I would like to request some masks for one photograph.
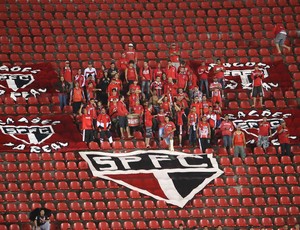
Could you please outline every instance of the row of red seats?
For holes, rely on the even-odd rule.
[[[15,101],[10,95],[0,97],[0,106],[1,104],[10,105],[16,105],[14,104],[21,105],[28,105],[26,104],[33,105],[44,105],[55,104],[59,104],[59,97],[56,95],[52,96],[47,94],[48,95],[41,95],[37,97],[30,97],[26,100],[25,98],[21,97],[17,97]]]
[[[277,100],[284,99],[296,99],[296,95],[294,90],[287,90],[283,93],[281,89],[280,89],[272,92],[273,91],[268,91],[264,92],[264,99],[271,99],[273,98]],[[231,101],[234,100],[238,99],[243,101],[244,100],[249,100],[251,95],[249,90],[249,92],[247,92],[242,91],[237,93],[235,92],[229,92],[226,94],[226,98]]]
[[[73,111],[73,110],[72,106],[65,106],[62,112],[60,106],[56,105],[50,107],[46,105],[43,105],[39,107],[37,106],[29,106],[28,109],[24,106],[16,106],[18,107],[12,106],[5,106],[3,111],[1,106],[0,109],[0,113],[4,114],[13,115],[35,114],[50,114],[54,113],[55,114],[68,113],[72,113]]]
[[[287,100],[287,102],[284,100],[276,100],[274,104],[273,100],[266,100],[265,99],[264,104],[267,109],[274,109],[275,107],[281,109],[283,109],[293,107],[298,107],[299,105],[297,100],[295,99],[291,99]],[[240,108],[245,109],[251,109],[252,107],[252,102],[250,102],[250,100],[243,100],[239,103],[236,101],[229,101],[228,106],[229,109],[236,109]],[[260,104],[259,106],[261,106]]]

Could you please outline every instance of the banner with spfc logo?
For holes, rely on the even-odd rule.
[[[0,145],[1,151],[8,152],[33,152],[37,153],[44,152],[67,151],[85,149],[88,147],[82,142],[82,136],[70,116],[66,115],[56,115],[50,116],[0,116]]]
[[[40,63],[38,64],[19,65],[13,66],[8,66],[4,65],[0,66],[0,95],[10,95],[15,101],[17,97],[23,97],[26,99],[32,96],[36,97],[45,93],[54,93],[54,84],[58,81],[58,76],[53,67],[51,63]]]
[[[177,206],[182,207],[209,183],[224,173],[219,169],[217,160],[209,155],[188,154],[180,152],[173,152],[166,150],[155,150],[141,151],[143,150],[126,153],[118,153],[118,154],[94,151],[84,151],[80,152],[81,157],[87,162],[91,171],[95,177],[113,181],[119,184],[141,193]]]

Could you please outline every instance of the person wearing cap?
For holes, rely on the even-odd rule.
[[[280,47],[286,48],[289,52],[291,49],[292,48],[284,44],[287,37],[287,33],[282,23],[277,23],[279,24],[276,24],[273,30],[273,31],[275,35],[275,40],[274,40],[276,48],[278,52],[278,54],[281,54],[282,52],[280,48],[282,48]]]
[[[277,129],[277,132],[280,145],[281,149],[281,155],[285,155],[289,156],[293,155],[291,153],[291,147],[289,137],[289,130],[286,125],[286,123],[283,119]]]
[[[246,155],[245,151],[246,145],[246,141],[244,132],[241,129],[240,125],[239,124],[236,128],[238,129],[233,133],[232,144],[232,145],[234,149],[234,157],[238,157],[240,155],[242,159],[245,159]]]
[[[137,54],[135,50],[134,51],[134,47],[132,43],[129,43],[128,46],[127,50],[125,51],[126,55],[126,57],[129,61],[130,60],[134,61],[134,64],[136,68],[137,58]]]
[[[234,128],[233,124],[229,119],[229,115],[227,114],[226,113],[225,117],[220,126],[221,134],[222,132],[223,142],[223,146],[227,149],[228,153],[229,151],[232,146],[232,135]]]
[[[202,120],[198,122],[197,131],[197,137],[199,140],[200,149],[201,149],[204,154],[206,150],[208,148],[210,148],[210,144],[211,132],[210,125],[207,121],[207,118],[208,117],[204,116],[200,119]]]
[[[180,64],[180,53],[179,49],[176,44],[177,43],[172,43],[170,49],[169,48],[170,61],[171,61],[173,65],[176,69],[177,70]]]
[[[87,79],[90,74],[92,76],[92,80],[96,81],[95,80],[97,75],[97,71],[96,70],[93,66],[93,65],[91,61],[88,63],[88,67],[84,70],[84,75],[86,79]]]
[[[255,107],[256,105],[256,101],[258,95],[259,97],[260,103],[263,107],[263,94],[264,96],[263,88],[262,83],[263,85],[262,79],[264,79],[264,76],[263,71],[260,70],[258,65],[256,65],[254,70],[251,75],[252,81],[253,79],[252,86],[252,93],[253,103],[252,107]]]
[[[71,84],[73,82],[72,75],[72,71],[70,66],[70,62],[68,60],[66,61],[65,62],[65,66],[62,68],[61,73],[61,74],[67,82]]]
[[[270,124],[267,120],[267,118],[268,117],[264,116],[259,124],[258,136],[257,145],[258,147],[262,147],[266,150],[269,146],[269,136],[271,136],[271,128]]]

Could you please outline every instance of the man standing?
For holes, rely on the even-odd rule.
[[[128,43],[128,48],[125,52],[126,54],[126,58],[130,61],[132,60],[134,62],[134,66],[136,67],[137,61],[137,55],[136,51],[135,51],[132,43],[130,43],[129,45]]]
[[[281,148],[281,153],[282,155],[286,155],[291,156],[291,149],[289,137],[289,131],[286,125],[286,122],[283,120],[280,125],[279,125],[277,129],[278,137]]]
[[[252,72],[251,77],[253,81],[252,86],[253,86],[252,91],[253,104],[252,107],[255,107],[256,105],[256,97],[259,96],[260,102],[263,107],[263,91],[262,80],[264,77],[263,71],[259,70],[259,68],[257,64],[255,67],[255,70]]]
[[[87,113],[87,109],[85,108],[83,108],[83,104],[82,103],[79,111],[79,115],[81,116],[82,125],[83,137],[83,141],[87,143],[87,144],[94,140],[94,131],[93,120],[92,116]],[[82,111],[83,109],[83,113],[82,115]]]
[[[117,110],[119,122],[121,137],[123,140],[124,138],[124,130],[126,129],[128,137],[128,138],[132,138],[134,136],[131,136],[129,126],[128,128],[128,123],[127,116],[129,113],[126,107],[125,101],[124,103],[125,97],[123,96],[121,96],[119,101],[117,103]]]
[[[172,122],[168,116],[165,117],[164,132],[164,139],[167,144],[168,144],[169,148],[170,151],[174,151],[174,132],[176,131],[176,127],[174,123]]]
[[[87,79],[90,74],[92,76],[92,80],[96,81],[95,80],[97,75],[97,72],[95,68],[93,67],[92,62],[93,61],[89,61],[88,66],[84,71],[84,75],[86,79]]]
[[[222,95],[221,97],[222,86],[220,82],[217,81],[219,80],[215,77],[214,77],[213,81],[210,85],[211,95],[212,93],[212,98],[211,100],[214,106],[217,103],[219,103],[222,108]]]
[[[152,80],[152,71],[150,67],[149,66],[148,61],[144,61],[144,65],[143,66],[140,70],[141,86],[142,95],[143,94],[145,94],[145,98],[149,99],[150,91],[150,83]]]
[[[225,148],[229,151],[232,146],[232,135],[234,128],[233,124],[230,120],[229,122],[229,116],[227,115],[225,115],[225,120],[223,120],[220,126],[220,129],[222,133],[223,139],[223,144]]]
[[[200,148],[201,149],[204,154],[206,150],[208,148],[210,148],[210,140],[211,134],[210,125],[207,121],[207,117],[205,116],[203,116],[201,121],[198,123],[197,132],[197,136],[199,140]]]
[[[138,77],[136,69],[134,65],[134,61],[130,59],[128,67],[125,71],[125,78],[126,84],[127,82],[130,86],[136,79],[137,82],[138,78]]]
[[[106,135],[107,136],[109,143],[112,144],[113,142],[112,136],[110,131],[111,127],[111,120],[108,114],[106,114],[106,112],[105,108],[102,108],[100,113],[97,118],[97,126],[99,130],[100,134],[100,142],[104,142],[103,141]]]
[[[167,65],[166,71],[167,79],[172,78],[173,81],[176,81],[177,79],[177,70],[175,66],[174,66],[172,61],[170,59],[168,62],[168,67]],[[179,67],[179,62],[178,65]]]
[[[62,70],[61,73],[64,78],[67,82],[71,84],[73,82],[72,75],[72,71],[70,66],[70,62],[69,61],[65,61],[65,65]]]
[[[209,75],[208,65],[207,67],[204,61],[201,63],[201,67],[200,65],[198,69],[199,83],[199,87],[200,91],[204,92],[203,91],[203,85],[205,89],[205,93],[207,97],[209,97],[208,80],[208,73]]]
[[[196,138],[196,133],[198,118],[198,116],[196,112],[196,108],[197,107],[193,106],[188,116],[188,121],[189,129],[188,129],[190,145],[195,146]]]
[[[85,80],[86,80],[85,78],[82,74],[81,69],[79,69],[76,76],[74,77],[74,81],[77,82],[78,82],[80,88],[84,88],[85,86]]]
[[[172,43],[170,49],[169,48],[170,61],[171,61],[173,65],[176,69],[177,70],[180,64],[180,52],[178,48],[175,43]]]
[[[65,106],[67,105],[68,94],[70,90],[70,85],[65,79],[62,75],[56,85],[56,92],[60,93],[58,94],[60,103],[60,107],[62,111],[64,107]]]
[[[225,87],[224,74],[226,70],[222,63],[220,59],[218,59],[216,60],[216,64],[213,68],[215,76],[216,77],[218,82],[221,84],[222,88],[222,97],[224,97],[224,91]]]
[[[73,113],[75,116],[78,112],[80,108],[81,103],[85,101],[85,98],[83,90],[80,88],[78,82],[75,83],[75,88],[71,91],[70,100],[70,104],[72,104],[73,109]]]
[[[145,114],[144,121],[146,133],[145,136],[145,143],[147,148],[150,148],[150,140],[152,137],[153,133],[152,129],[153,123],[152,119],[153,120],[152,110],[152,106],[151,103],[145,111]]]
[[[244,132],[241,131],[241,127],[239,126],[237,126],[237,130],[233,133],[232,145],[234,149],[234,157],[238,157],[240,155],[242,159],[245,159],[246,155],[245,150],[246,146],[246,142]]]
[[[262,147],[266,150],[269,146],[269,136],[271,136],[271,127],[269,122],[267,121],[267,117],[264,116],[262,120],[259,124],[258,138],[257,145],[258,147]]]

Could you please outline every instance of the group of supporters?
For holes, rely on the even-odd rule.
[[[238,128],[233,134],[234,128],[227,115],[221,123],[222,107],[222,100],[225,86],[224,75],[226,69],[218,58],[211,70],[203,60],[197,71],[193,71],[184,61],[180,61],[180,53],[175,43],[170,46],[170,59],[164,69],[159,61],[154,69],[150,67],[148,61],[143,61],[143,66],[137,67],[137,56],[132,44],[129,44],[127,49],[119,60],[112,61],[109,68],[102,67],[101,71],[96,71],[91,61],[82,74],[80,69],[74,77],[69,63],[67,60],[55,89],[59,94],[61,108],[68,104],[72,105],[74,116],[80,115],[84,141],[88,143],[94,140],[103,141],[105,137],[112,143],[112,131],[122,138],[132,138],[132,130],[139,130],[144,132],[146,147],[150,148],[150,142],[152,138],[159,143],[164,139],[170,150],[174,150],[174,136],[178,141],[178,145],[182,146],[184,137],[188,137],[190,145],[199,144],[203,152],[213,143],[217,144],[216,131],[220,130],[223,136],[224,146],[229,148],[233,146],[241,156],[245,156],[245,140],[244,133]],[[253,85],[253,102],[255,107],[255,100],[258,95],[262,104],[263,91],[262,87],[263,73],[257,65],[252,73]]]

